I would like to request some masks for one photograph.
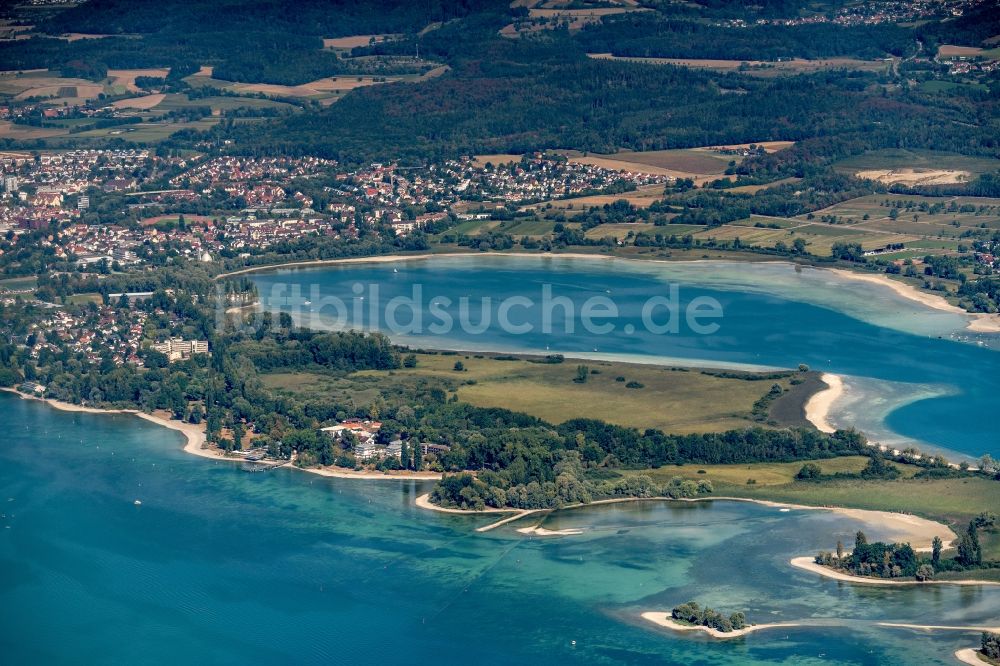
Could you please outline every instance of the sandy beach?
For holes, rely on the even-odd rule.
[[[646,620],[662,627],[681,632],[702,632],[716,639],[729,639],[744,636],[753,632],[767,629],[784,628],[801,626],[801,623],[775,623],[750,625],[742,629],[729,632],[722,632],[716,629],[704,626],[687,625],[677,622],[672,618],[671,613],[659,612],[642,612],[641,617]]]
[[[973,632],[990,632],[995,633],[1000,632],[1000,627],[992,626],[966,626],[944,625],[922,625],[902,623],[882,622],[877,622],[878,626],[911,629],[923,631],[950,631]]]
[[[979,658],[979,651],[975,648],[965,648],[955,652],[954,655],[958,661],[975,666],[980,666],[989,663]]]
[[[999,581],[961,580],[944,580],[918,581],[911,579],[904,580],[896,579],[883,579],[850,575],[822,565],[816,564],[812,556],[791,558],[790,563],[794,567],[815,573],[828,578],[851,583],[878,586],[916,586],[939,585],[976,586],[996,586],[1000,585]],[[956,629],[956,627],[941,627],[917,625],[897,625],[885,624],[885,626],[903,626],[928,629],[938,628],[943,629],[947,628]]]
[[[532,536],[546,537],[567,536],[578,535],[584,533],[581,529],[572,528],[557,530],[551,530],[538,526],[518,528],[516,531],[522,534]]]
[[[929,293],[911,285],[894,280],[883,274],[865,274],[838,268],[821,269],[828,270],[851,280],[862,281],[887,287],[891,289],[899,295],[910,300],[940,311],[963,315],[971,318],[966,330],[983,333],[1000,333],[1000,315],[980,313],[971,313],[947,301],[943,296],[933,293]]]
[[[836,429],[828,420],[832,405],[843,395],[844,389],[843,381],[840,376],[832,373],[823,373],[820,378],[828,387],[812,395],[805,405],[805,413],[806,419],[815,425],[818,430],[825,433],[833,433]]]
[[[334,468],[326,468],[322,467],[306,468],[296,466],[293,464],[288,467],[321,476],[333,478],[344,478],[370,480],[439,480],[443,475],[438,472],[397,471],[395,472],[362,471]]]

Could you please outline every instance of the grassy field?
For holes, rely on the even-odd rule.
[[[166,112],[188,108],[209,106],[214,112],[235,110],[241,108],[259,109],[264,108],[272,108],[286,110],[295,110],[295,106],[287,103],[269,99],[264,99],[253,97],[242,97],[212,96],[190,100],[186,94],[168,94],[152,109],[157,112]]]
[[[83,304],[92,303],[99,305],[103,305],[103,298],[101,294],[97,293],[82,293],[80,294],[73,294],[66,298],[66,302],[69,304],[79,305]]]
[[[179,122],[152,122],[86,131],[73,135],[76,138],[103,138],[119,136],[130,141],[143,142],[156,142],[161,141],[181,130],[190,129],[197,131],[205,131],[220,121],[218,118],[206,118],[197,121]]]
[[[835,169],[844,173],[853,173],[864,170],[895,169],[912,168],[968,171],[974,175],[1000,170],[1000,160],[968,156],[945,152],[926,150],[886,149],[844,159],[833,164]]]
[[[718,377],[695,370],[674,369],[648,365],[591,361],[567,361],[561,364],[534,363],[528,360],[501,360],[483,356],[419,354],[417,368],[391,371],[365,371],[341,377],[292,373],[269,374],[264,380],[267,387],[299,393],[312,393],[349,400],[360,407],[369,404],[383,391],[391,393],[400,386],[437,386],[456,393],[460,401],[483,407],[501,407],[534,415],[555,424],[574,418],[594,418],[621,425],[642,428],[659,428],[672,433],[716,432],[753,425],[752,406],[776,384],[791,389],[790,379],[742,379]],[[585,383],[574,383],[579,362],[600,374],[591,374]],[[461,361],[465,367],[463,372],[454,371],[455,361]],[[626,383],[636,381],[643,388],[627,388]]]
[[[801,220],[794,226],[787,220],[776,220],[769,218],[760,221],[765,224],[780,224],[782,228],[777,229],[748,226],[747,221],[740,224],[732,224],[701,230],[693,235],[697,238],[720,241],[732,241],[738,238],[742,242],[757,246],[772,247],[779,241],[789,246],[797,239],[803,239],[809,252],[821,256],[829,255],[833,245],[838,242],[858,242],[866,249],[882,247],[889,243],[908,243],[919,240],[919,236],[895,233],[887,230],[862,229],[846,225],[832,225]]]
[[[1000,514],[1000,483],[980,477],[930,480],[912,478],[920,469],[909,465],[896,465],[902,472],[901,479],[893,481],[867,481],[859,479],[829,480],[818,482],[795,481],[795,474],[804,465],[802,461],[791,463],[758,463],[746,465],[686,465],[625,473],[651,475],[657,482],[665,482],[674,476],[712,480],[716,495],[786,502],[814,506],[832,506],[911,513],[944,522],[962,530],[972,518],[985,511]],[[859,455],[815,461],[826,474],[860,471],[867,459]],[[990,530],[980,533],[986,559],[1000,559],[1000,536]],[[748,479],[756,480],[754,484],[747,484]]]
[[[17,291],[34,289],[37,285],[37,278],[33,276],[23,277],[0,279],[0,290],[8,290]]]
[[[643,232],[652,234],[659,233],[667,233],[664,227],[657,228],[653,223],[634,223],[604,224],[592,228],[585,232],[585,237],[589,239],[599,239],[611,236],[619,240],[625,238],[629,232],[636,234]],[[675,230],[668,233],[683,233]]]
[[[715,59],[641,57],[615,56],[609,53],[592,53],[587,55],[592,58],[642,63],[653,65],[669,65],[725,72],[739,71],[750,76],[771,77],[793,75],[823,71],[849,70],[875,72],[884,72],[890,68],[890,63],[883,60],[865,60],[853,58],[836,58],[809,60],[799,58],[779,62],[763,61],[750,61]]]

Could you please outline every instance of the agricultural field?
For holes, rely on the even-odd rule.
[[[985,49],[977,47],[949,45],[940,45],[938,49],[937,55],[939,59],[947,60],[958,59],[971,59],[982,58],[990,60],[1000,59],[1000,48]]]
[[[368,46],[373,42],[378,43],[397,39],[401,35],[391,34],[370,34],[366,35],[357,35],[323,39],[323,47],[327,49],[341,51],[349,51],[354,48]]]
[[[833,58],[808,60],[799,58],[779,61],[750,61],[715,59],[672,58],[615,56],[609,53],[590,53],[590,58],[642,63],[654,65],[668,65],[724,72],[736,72],[759,77],[771,77],[828,71],[845,70],[879,72],[890,70],[894,63],[888,60],[865,60],[854,58]]]
[[[525,20],[510,24],[500,30],[500,34],[509,38],[517,38],[522,34],[554,29],[563,25],[570,31],[580,30],[588,25],[600,22],[605,16],[637,11],[651,11],[646,8],[639,7],[630,2],[622,1],[616,6],[606,6],[587,8],[570,8],[559,7],[557,3],[521,4],[529,8],[529,15]]]
[[[135,78],[140,77],[165,78],[169,73],[169,69],[165,68],[152,68],[150,69],[112,70],[108,70],[109,85],[115,92],[115,94],[123,94],[126,92],[139,92],[140,89],[135,85]]]
[[[382,390],[390,390],[393,382],[441,381],[457,392],[459,400],[483,407],[501,407],[534,415],[554,423],[574,418],[593,418],[636,428],[658,428],[674,433],[715,432],[752,425],[752,406],[776,384],[790,389],[790,378],[798,376],[796,372],[783,379],[740,379],[704,374],[700,371],[604,361],[572,361],[556,364],[468,355],[437,355],[419,354],[417,368],[392,371],[367,371],[351,374],[342,381],[365,377],[375,379]],[[590,374],[586,383],[576,383],[577,367],[581,363],[600,374]],[[453,368],[456,361],[461,361],[466,369],[457,373]],[[643,388],[627,388],[626,383],[635,381]],[[266,381],[270,387],[273,381],[270,377]]]
[[[447,71],[447,66],[438,66],[422,74],[414,74],[379,76],[363,75],[342,75],[327,77],[295,86],[272,84],[236,82],[212,78],[212,68],[203,68],[198,72],[183,79],[194,87],[214,87],[242,94],[261,94],[272,97],[297,98],[317,101],[325,105],[332,104],[349,92],[358,88],[396,82],[418,82],[439,76]]]
[[[472,236],[481,235],[499,226],[501,221],[493,220],[466,220],[456,225],[448,230],[449,233],[454,233]]]
[[[149,108],[156,112],[164,112],[199,107],[210,107],[215,116],[223,112],[243,108],[255,109],[272,108],[287,111],[294,111],[297,107],[288,103],[270,99],[255,97],[216,96],[205,97],[191,100],[186,94],[169,94],[160,98],[160,102]]]
[[[594,165],[603,168],[679,178],[691,178],[699,185],[719,178],[734,160],[737,164],[743,157],[722,154],[708,149],[697,148],[693,149],[665,150],[639,152],[633,151],[620,151],[612,155],[583,154],[576,151],[559,151],[572,162]]]
[[[509,223],[502,225],[501,230],[512,235],[516,238],[523,236],[541,236],[553,233],[554,223],[546,220],[530,220],[524,221],[520,220],[516,220],[513,224]]]
[[[956,253],[961,245],[970,246],[972,238],[988,236],[1000,228],[1000,199],[973,197],[955,197],[947,198],[887,194],[867,196],[849,200],[814,213],[793,218],[782,218],[754,215],[750,218],[713,228],[699,227],[694,236],[703,240],[732,241],[738,238],[743,243],[770,248],[780,241],[790,246],[797,238],[803,239],[809,252],[822,256],[828,255],[835,242],[860,243],[865,250],[881,248],[888,244],[902,243],[906,247],[902,251],[881,256],[890,259],[918,258],[930,254]],[[898,212],[895,220],[890,216],[893,210]]]
[[[585,232],[585,237],[589,239],[600,239],[608,237],[613,237],[617,240],[623,240],[630,232],[636,234],[643,232],[652,234],[659,233],[667,233],[668,227],[657,227],[651,223],[638,223],[631,223],[603,224],[592,228]],[[668,233],[687,233],[673,230]],[[680,226],[691,226],[689,225],[677,225]]]
[[[585,210],[590,207],[611,204],[617,201],[625,200],[638,208],[649,207],[653,202],[663,198],[664,186],[655,184],[640,187],[633,191],[614,194],[602,194],[564,199],[556,199],[528,205],[521,208],[525,210],[547,208],[551,204],[551,209],[562,210]]]
[[[925,150],[886,149],[844,159],[833,164],[836,170],[846,174],[857,174],[861,172],[900,172],[901,176],[908,170],[917,174],[954,173],[965,173],[969,178],[1000,169],[1000,160],[987,158],[966,156],[953,153]],[[892,180],[891,175],[879,180]]]
[[[33,98],[43,98],[54,103],[81,104],[107,90],[104,84],[78,78],[66,78],[48,70],[29,70],[27,71],[9,71],[0,73],[0,98],[7,97],[22,100]]]
[[[860,243],[864,249],[876,249],[890,243],[901,243],[908,244],[912,241],[919,240],[919,236],[874,230],[862,230],[846,225],[833,225],[816,222],[801,221],[798,225],[794,221],[754,216],[749,224],[732,224],[705,229],[693,235],[703,240],[714,239],[718,241],[733,241],[737,239],[746,244],[765,247],[773,247],[780,241],[791,247],[797,238],[805,241],[807,250],[813,254],[824,256],[829,255],[834,244],[840,242]],[[764,225],[777,224],[782,227],[778,229],[752,226],[758,222]]]
[[[17,141],[21,141],[46,138],[50,137],[67,135],[67,130],[56,128],[45,128],[16,124],[6,120],[0,120],[0,139],[11,139]]]

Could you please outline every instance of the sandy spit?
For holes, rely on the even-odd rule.
[[[806,419],[815,425],[818,430],[825,433],[833,433],[837,429],[831,425],[828,420],[832,405],[844,394],[844,385],[840,376],[832,373],[823,373],[820,378],[828,387],[812,395],[805,405],[805,413]]]

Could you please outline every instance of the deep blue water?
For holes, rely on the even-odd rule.
[[[696,504],[656,502],[595,507],[550,515],[545,525],[582,528],[582,535],[545,540],[522,537],[509,527],[482,534],[473,530],[491,518],[446,515],[416,509],[412,501],[428,484],[319,478],[289,468],[258,475],[182,453],[180,435],[130,416],[71,414],[0,393],[0,664],[335,663],[617,664],[951,664],[954,650],[978,643],[977,633],[924,633],[876,626],[879,621],[988,626],[1000,623],[1000,594],[994,588],[952,587],[877,589],[838,583],[789,567],[788,558],[849,541],[860,523],[822,511],[791,511],[724,501]],[[562,351],[787,366],[800,364],[890,383],[897,390],[936,387],[957,395],[914,403],[890,414],[890,426],[915,438],[968,453],[996,452],[997,351],[951,339],[959,323],[953,315],[931,315],[869,286],[834,284],[779,268],[655,267],[617,263],[448,260],[415,264],[358,266],[256,277],[266,298],[277,281],[318,286],[307,309],[321,307],[324,294],[350,295],[353,282],[376,282],[388,296],[405,293],[419,281],[428,297],[533,294],[546,282],[578,303],[593,294],[611,295],[623,313],[616,326],[634,323],[641,303],[674,279],[682,284],[682,302],[705,294],[718,299],[725,311],[718,334],[510,335],[492,329],[480,335],[404,336],[409,342],[473,348]],[[805,621],[811,626],[758,633],[729,642],[667,632],[644,623],[641,611],[664,610],[691,598],[725,610],[744,609],[752,622]]]
[[[548,519],[556,527],[583,527],[582,536],[530,540],[504,528],[483,535],[471,529],[489,518],[435,514],[412,506],[420,484],[319,478],[289,469],[249,475],[233,466],[184,455],[178,434],[128,416],[69,414],[0,393],[5,432],[0,454],[0,648],[3,664],[338,663],[615,664],[950,664],[955,648],[976,644],[976,634],[929,634],[875,627],[877,620],[973,625],[995,624],[1000,614],[1000,595],[990,589],[945,587],[883,590],[845,585],[790,568],[787,559],[849,538],[859,523],[823,511],[791,511],[740,503],[614,505],[559,513]],[[821,626],[763,632],[729,642],[673,634],[644,624],[640,612],[667,609],[688,598],[748,613],[752,622],[809,620]]]
[[[290,311],[296,319],[314,326],[387,328],[385,310],[392,298],[412,296],[414,284],[421,288],[421,331],[391,336],[402,343],[468,350],[527,350],[582,354],[629,355],[633,360],[666,358],[794,368],[803,362],[812,368],[862,378],[912,384],[914,396],[930,386],[943,395],[902,405],[888,416],[886,425],[904,438],[973,457],[987,453],[1000,458],[1000,435],[994,422],[1000,400],[1000,354],[995,349],[1000,336],[970,337],[957,332],[964,318],[915,305],[878,286],[833,279],[827,271],[797,271],[785,264],[604,262],[587,260],[489,257],[451,258],[394,264],[356,264],[254,275],[265,308]],[[711,297],[721,305],[723,317],[704,321],[720,325],[716,333],[702,336],[683,324],[677,334],[649,332],[642,323],[642,307],[651,296],[668,296],[670,284],[678,285],[682,308],[696,298]],[[618,318],[597,321],[614,325],[610,334],[585,331],[580,319],[583,303],[594,296],[610,298],[618,309]],[[446,333],[434,334],[431,326],[442,319],[432,315],[431,305],[450,298],[451,306],[437,308],[459,322],[460,298],[470,298],[468,322],[478,325],[488,309],[491,325],[482,333],[469,333],[458,322]],[[542,289],[549,284],[553,296],[572,300],[576,314],[572,335],[560,324],[565,310],[553,308],[552,334],[543,333]],[[499,304],[514,296],[530,296],[537,306],[510,308],[509,321],[516,326],[531,325],[531,332],[506,333],[497,325]],[[411,320],[405,307],[397,309],[396,321],[406,326]],[[332,297],[345,303],[346,320],[328,302]],[[654,323],[665,323],[665,310],[654,310]],[[369,312],[376,299],[378,320]]]

